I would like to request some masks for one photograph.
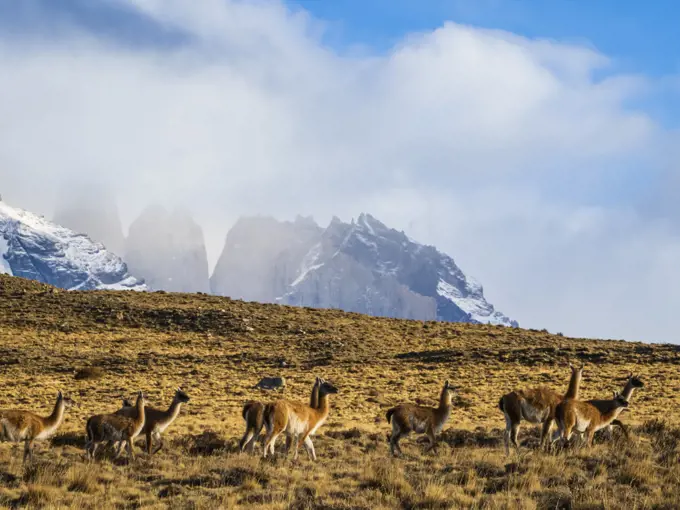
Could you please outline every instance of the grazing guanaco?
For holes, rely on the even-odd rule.
[[[425,448],[425,452],[435,448],[436,444],[436,436],[442,429],[449,417],[452,409],[452,400],[453,394],[456,390],[447,379],[440,393],[439,404],[436,408],[411,404],[400,404],[388,410],[386,414],[387,422],[392,424],[392,433],[389,439],[391,454],[397,456],[397,450],[400,456],[402,452],[398,441],[412,431],[418,434],[425,433],[430,441],[429,445]]]
[[[24,451],[23,462],[25,463],[27,459],[32,460],[34,442],[47,439],[54,435],[63,421],[66,409],[77,405],[71,398],[64,396],[59,390],[55,405],[51,414],[46,417],[39,416],[32,412],[19,410],[0,410],[0,440],[14,442],[24,442]]]
[[[562,440],[567,443],[571,438],[573,431],[582,434],[586,434],[587,446],[592,446],[592,442],[595,432],[608,426],[616,419],[623,409],[628,407],[628,401],[621,395],[617,394],[612,400],[599,400],[597,406],[590,402],[571,399],[565,400],[557,406],[555,416]]]
[[[577,368],[570,363],[571,375],[566,394],[562,395],[550,389],[543,387],[533,388],[525,390],[516,390],[506,394],[499,400],[499,408],[504,414],[506,422],[506,429],[504,435],[504,440],[506,455],[510,453],[510,442],[519,450],[519,444],[517,439],[522,419],[535,424],[542,424],[540,439],[540,446],[548,445],[550,431],[555,421],[555,411],[560,402],[564,399],[571,399],[578,398],[584,364]]]
[[[135,408],[135,417],[123,416],[116,414],[106,414],[96,415],[89,418],[86,425],[86,430],[88,439],[85,448],[89,459],[94,459],[97,448],[100,443],[106,441],[119,444],[116,453],[116,458],[120,457],[121,447],[125,444],[129,458],[134,459],[133,443],[136,437],[142,432],[145,422],[145,399],[143,393],[139,391],[137,397]]]
[[[298,457],[299,445],[301,441],[308,455],[313,460],[317,460],[311,437],[323,424],[327,418],[330,410],[329,395],[338,393],[338,389],[327,381],[322,381],[319,386],[318,393],[318,408],[313,408],[306,404],[281,399],[265,406],[264,415],[264,421],[267,432],[264,448],[263,456],[266,457],[268,452],[273,456],[276,440],[281,433],[295,441],[295,447],[294,460]]]
[[[242,414],[243,418],[246,423],[246,429],[243,436],[239,442],[239,452],[244,452],[247,448],[252,454],[255,444],[259,438],[264,425],[264,414],[265,404],[257,401],[247,401],[242,410]],[[319,394],[319,388],[323,380],[317,376],[315,379],[310,398],[310,407],[314,408],[318,408]],[[290,449],[291,438],[286,436],[286,451]]]
[[[163,447],[163,443],[161,435],[175,420],[179,415],[182,404],[190,402],[190,398],[180,387],[176,389],[172,402],[167,410],[162,410],[147,406],[145,408],[145,421],[143,431],[146,441],[146,450],[148,454],[152,455],[156,453]],[[134,418],[137,413],[137,409],[133,407],[125,405],[114,414]],[[157,447],[152,451],[152,445],[154,439],[158,443]]]

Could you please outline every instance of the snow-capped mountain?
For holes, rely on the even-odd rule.
[[[344,223],[335,217],[326,229],[319,228],[312,220],[300,218],[294,222],[278,222],[272,219],[245,219],[238,222],[238,235],[228,234],[224,252],[211,281],[214,292],[235,297],[303,306],[340,309],[379,316],[517,326],[516,322],[496,310],[484,297],[481,285],[466,276],[449,256],[432,247],[417,243],[401,232],[389,228],[368,214],[361,214],[356,222]],[[244,254],[257,252],[257,264],[249,256],[235,257],[234,251]],[[258,288],[257,296],[243,290]],[[249,286],[249,275],[258,280]],[[276,239],[286,239],[284,244]]]
[[[49,221],[40,216],[21,209],[12,207],[0,200],[0,272],[39,281],[70,290],[88,290],[99,289],[122,290],[148,290],[144,282],[130,275],[126,265],[118,256],[106,250],[102,244],[94,242],[84,234],[79,234]]]

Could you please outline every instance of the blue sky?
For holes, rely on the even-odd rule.
[[[672,0],[655,0],[651,3],[632,0],[425,0],[286,0],[291,9],[304,9],[325,24],[324,43],[340,52],[362,46],[366,51],[379,53],[389,51],[409,33],[434,30],[447,21],[487,28],[504,30],[532,38],[543,38],[592,47],[612,59],[612,66],[604,72],[622,72],[643,75],[657,79],[649,95],[638,99],[638,104],[664,125],[675,128],[680,125],[680,67],[680,32],[677,28],[677,20],[680,16],[680,4]],[[42,37],[57,34],[63,22],[84,27],[121,44],[133,45],[170,46],[182,44],[186,34],[164,28],[137,13],[105,0],[0,0],[0,29],[15,36],[39,33]]]
[[[482,282],[490,302],[522,324],[576,335],[671,341],[677,332],[669,319],[680,306],[680,151],[680,69],[676,21],[680,7],[671,1],[579,0],[291,0],[284,4],[273,0],[0,0],[0,181],[5,200],[49,215],[59,201],[78,199],[69,190],[96,184],[114,194],[126,226],[151,202],[188,208],[203,227],[211,263],[219,257],[227,230],[240,215],[267,214],[286,219],[312,214],[322,225],[335,214],[347,222],[362,211],[452,255],[464,271]]]
[[[291,5],[297,5],[332,24],[329,38],[334,44],[349,45],[360,43],[383,49],[389,48],[408,32],[435,29],[447,20],[488,28],[505,30],[531,37],[558,39],[562,41],[591,44],[600,51],[616,59],[619,66],[625,70],[660,76],[680,73],[680,37],[677,24],[680,13],[680,4],[672,0],[656,0],[648,2],[634,0],[451,0],[290,0]]]

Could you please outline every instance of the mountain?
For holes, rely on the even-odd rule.
[[[56,208],[53,220],[56,224],[61,225],[77,232],[87,234],[91,239],[103,243],[107,249],[118,254],[122,254],[124,249],[124,238],[122,226],[115,201],[112,196],[103,192],[95,193],[88,195],[81,195],[74,199],[64,199]]]
[[[0,200],[0,272],[34,280],[71,290],[109,289],[114,290],[148,290],[143,282],[130,275],[126,265],[120,258],[109,251],[100,243],[93,242],[89,237],[53,223],[42,217],[21,209],[11,207]]]
[[[287,291],[290,283],[295,277],[301,260],[323,231],[312,219],[299,217],[293,222],[279,222],[272,218],[263,217],[240,218],[227,234],[225,246],[211,277],[211,290],[214,294],[236,296],[249,301],[270,302]]]
[[[417,243],[401,232],[389,228],[369,214],[361,214],[356,222],[344,223],[335,217],[325,230],[308,218],[299,218],[294,222],[279,222],[270,218],[245,218],[240,220],[228,234],[224,249],[210,282],[214,293],[243,299],[322,308],[335,308],[372,315],[427,320],[479,323],[512,326],[519,325],[498,311],[484,298],[482,286],[464,274],[452,258],[433,247]]]
[[[144,210],[140,216],[131,224],[125,244],[124,257],[132,273],[143,278],[151,289],[178,292],[210,292],[209,273],[207,256],[202,229],[185,210],[168,211],[160,206],[151,206]]]

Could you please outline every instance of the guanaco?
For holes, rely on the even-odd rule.
[[[584,365],[577,367],[569,363],[571,374],[568,388],[566,394],[562,395],[550,389],[543,387],[534,388],[526,390],[518,390],[505,394],[500,400],[498,406],[504,414],[506,422],[506,429],[504,435],[504,442],[507,456],[510,451],[510,442],[519,450],[519,444],[517,439],[522,419],[535,424],[542,424],[540,439],[540,446],[548,445],[550,431],[555,421],[555,411],[560,402],[564,399],[571,399],[578,398]]]
[[[406,403],[398,405],[388,410],[386,414],[387,422],[392,424],[392,433],[389,438],[391,455],[402,455],[402,451],[399,445],[399,440],[411,432],[419,434],[426,433],[430,443],[423,452],[430,451],[436,447],[436,436],[442,429],[449,417],[452,409],[452,401],[453,395],[456,390],[447,380],[442,388],[439,399],[439,406],[435,408]]]
[[[65,415],[65,409],[76,406],[75,400],[65,396],[59,390],[55,405],[51,414],[46,417],[39,416],[30,411],[14,410],[0,410],[0,440],[12,442],[24,442],[24,449],[23,462],[33,459],[33,446],[35,441],[41,441],[49,438],[54,435],[62,423]]]
[[[571,438],[574,431],[586,435],[587,440],[587,446],[591,447],[595,432],[608,426],[616,419],[623,409],[628,407],[628,402],[622,395],[618,394],[612,400],[599,400],[597,406],[590,402],[573,399],[564,400],[557,406],[555,416],[562,440],[567,443]]]
[[[139,391],[137,397],[135,408],[136,412],[134,417],[124,416],[113,414],[103,414],[92,416],[87,420],[86,429],[88,439],[85,448],[89,459],[94,459],[97,448],[100,443],[105,441],[118,443],[118,445],[115,457],[118,458],[121,452],[122,446],[125,445],[130,459],[134,459],[133,443],[135,438],[142,432],[145,422],[145,399],[143,393]]]
[[[176,419],[179,415],[182,404],[190,402],[190,398],[182,389],[177,387],[172,401],[167,411],[145,406],[145,423],[142,431],[145,435],[146,443],[146,450],[149,455],[153,455],[162,449],[163,443],[161,435]],[[121,416],[136,417],[137,409],[133,407],[125,405],[114,414]],[[154,439],[158,443],[156,448],[152,452],[152,445]]]
[[[246,424],[246,429],[243,436],[239,442],[239,453],[247,450],[252,453],[254,449],[255,444],[259,438],[264,425],[264,413],[265,405],[261,402],[251,400],[245,403],[241,413]],[[315,379],[310,398],[310,407],[314,408],[318,408],[319,394],[319,388],[323,381],[318,375]],[[286,440],[286,452],[290,448],[291,440],[287,435]]]
[[[626,378],[626,382],[620,394],[625,400],[629,403],[635,389],[643,388],[644,384],[639,377],[630,373]],[[627,439],[628,436],[628,431],[624,424],[616,417],[609,425],[602,429],[606,430],[610,438],[612,437],[614,425],[618,426]],[[602,412],[606,412],[611,407],[611,400],[598,400],[597,399],[585,401],[594,406]],[[619,393],[615,391],[613,393],[613,399],[616,399]]]
[[[644,387],[644,383],[640,379],[638,375],[635,375],[631,372],[626,378],[626,383],[620,395],[628,402],[630,403],[634,390],[640,388],[640,389]],[[623,432],[626,438],[628,438],[628,431],[624,424],[617,418],[606,428],[609,436],[611,438],[613,434],[613,425],[617,425]],[[589,401],[597,406],[597,401]]]
[[[323,381],[319,383],[318,394],[318,408],[313,408],[306,404],[285,400],[279,400],[271,404],[266,405],[264,411],[264,423],[267,430],[263,454],[265,458],[269,452],[273,457],[276,440],[280,434],[284,433],[295,442],[294,460],[298,457],[299,445],[301,441],[310,459],[316,460],[315,450],[311,438],[327,419],[330,408],[329,395],[338,393],[338,389],[328,381]]]

